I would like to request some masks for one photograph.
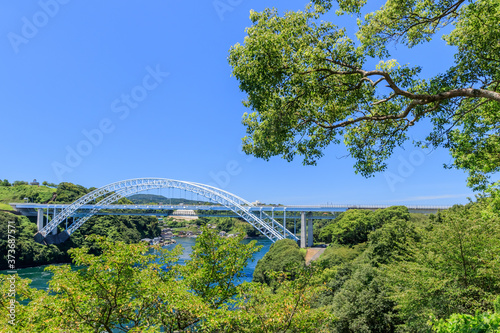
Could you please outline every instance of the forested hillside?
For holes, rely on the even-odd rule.
[[[197,205],[214,204],[209,202],[203,201],[192,200],[181,198],[168,198],[162,195],[146,194],[136,194],[131,196],[127,198],[132,202],[136,204],[169,204],[176,205],[180,204],[191,205]]]
[[[0,235],[7,235],[8,221],[14,221],[16,228],[16,267],[19,268],[53,263],[70,262],[70,258],[67,251],[72,248],[77,248],[90,244],[85,239],[87,235],[94,234],[108,237],[113,240],[119,240],[128,243],[137,243],[143,238],[152,238],[160,235],[160,230],[157,218],[149,216],[94,216],[72,234],[69,240],[59,245],[42,245],[35,242],[33,236],[37,232],[36,217],[28,217],[17,215],[10,211],[12,208],[6,203],[17,202],[23,202],[26,197],[30,202],[41,203],[70,203],[94,189],[70,183],[61,183],[55,188],[44,186],[21,185],[11,186],[0,186],[0,203],[4,204],[6,209],[0,211]],[[0,263],[0,270],[7,269],[7,249],[8,241],[5,236],[0,241],[0,249],[3,259]],[[119,203],[132,203],[128,199],[122,198]]]
[[[312,263],[313,275],[310,279],[310,285],[326,286],[317,296],[315,306],[333,314],[336,320],[331,322],[328,331],[338,332],[427,332],[440,321],[441,332],[450,332],[451,327],[471,326],[485,328],[474,332],[496,332],[487,328],[500,326],[500,317],[493,314],[495,300],[500,296],[500,263],[497,256],[500,251],[500,218],[497,199],[489,198],[462,206],[457,206],[428,217],[421,214],[410,214],[407,208],[399,206],[375,211],[348,210],[319,230],[319,239],[331,244],[317,261]],[[254,281],[268,283],[271,287],[276,279],[274,274],[286,272],[291,280],[305,267],[305,262],[296,244],[283,240],[276,243],[258,264],[254,273]],[[453,317],[453,325],[443,319]]]

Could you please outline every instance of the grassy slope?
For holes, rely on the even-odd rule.
[[[13,211],[14,209],[8,204],[0,203],[0,210],[9,211]]]
[[[43,203],[49,201],[52,197],[53,193],[56,192],[56,188],[51,188],[44,186],[21,185],[19,186],[0,186],[0,203],[6,204],[13,203],[20,203],[24,202],[24,198],[30,199],[30,202]],[[5,209],[3,208],[0,207],[0,209]]]

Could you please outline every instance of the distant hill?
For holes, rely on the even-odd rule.
[[[205,201],[200,201],[192,200],[181,198],[167,198],[161,195],[147,194],[137,194],[127,197],[131,201],[136,204],[149,204],[153,203],[158,204],[170,204],[177,205],[182,203],[188,205],[208,205],[213,203]]]

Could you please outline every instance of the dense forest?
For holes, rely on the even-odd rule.
[[[484,198],[464,206],[457,206],[430,216],[409,213],[407,208],[399,206],[376,211],[348,210],[322,228],[319,233],[319,239],[331,243],[319,259],[310,265],[314,271],[309,284],[326,286],[317,294],[313,307],[323,308],[336,318],[328,324],[327,331],[334,332],[429,332],[432,326],[442,332],[496,332],[500,327],[500,313],[494,315],[495,305],[499,311],[500,279],[500,219],[497,200],[493,198]],[[277,280],[273,274],[287,272],[289,279],[294,279],[305,266],[304,252],[292,241],[283,240],[275,243],[257,266],[254,273],[254,281],[274,286]],[[467,324],[472,330],[466,330]]]

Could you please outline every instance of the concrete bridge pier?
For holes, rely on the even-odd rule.
[[[306,246],[306,212],[302,211],[301,214],[301,227],[300,244],[300,248],[305,248]]]
[[[44,226],[44,215],[43,208],[38,208],[37,211],[37,228],[39,232]],[[51,231],[51,235],[56,235],[57,233],[57,227],[56,227]],[[49,212],[47,209],[47,225],[49,222]]]
[[[308,247],[312,247],[313,245],[313,223],[312,218],[309,218],[308,221],[308,240],[307,245]]]
[[[302,211],[301,214],[301,229],[300,246],[301,248],[312,247],[313,243],[313,228],[312,219],[309,213]],[[307,227],[307,234],[306,231],[306,220],[308,220]]]
[[[44,220],[43,210],[42,208],[38,208],[37,213],[37,228],[39,232],[43,227],[43,218]]]

